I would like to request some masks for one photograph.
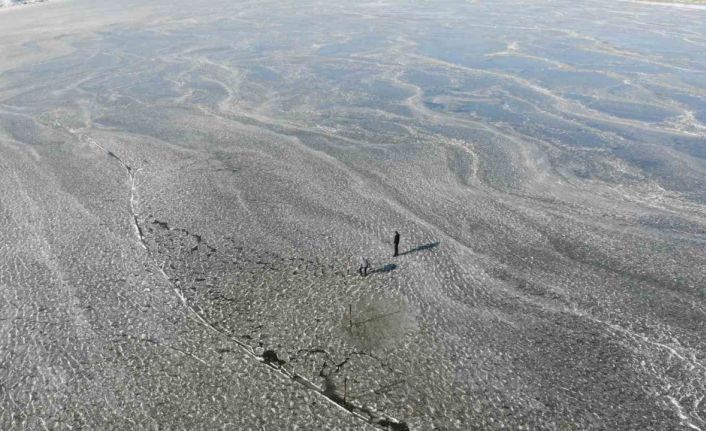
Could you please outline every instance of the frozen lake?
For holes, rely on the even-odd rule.
[[[352,2],[150,1],[67,0],[0,10],[0,429],[343,429],[706,430],[706,101],[706,10],[626,1],[394,1]],[[360,257],[370,260],[372,273],[364,278],[357,274]],[[401,232],[400,257],[391,256],[395,230]]]

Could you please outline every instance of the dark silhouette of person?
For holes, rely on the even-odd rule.
[[[400,235],[398,231],[395,231],[394,240],[394,254],[393,256],[395,257],[399,255],[399,251]]]

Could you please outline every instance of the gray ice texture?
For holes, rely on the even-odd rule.
[[[680,430],[706,430],[706,9],[609,0],[401,1],[67,0],[2,9],[0,20],[0,430],[20,430]],[[393,231],[401,232],[400,257],[392,258]],[[357,274],[361,256],[372,263],[368,277]]]

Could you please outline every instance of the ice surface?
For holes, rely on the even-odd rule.
[[[71,0],[2,11],[0,21],[0,429],[353,429],[706,430],[706,25],[706,11],[602,0],[539,2],[292,2]],[[391,256],[394,230],[402,233],[401,256]],[[362,278],[357,271],[361,257],[371,261],[371,275]]]
[[[0,8],[7,7],[26,5],[36,3],[40,3],[45,1],[47,0],[3,0],[1,1],[0,2]]]

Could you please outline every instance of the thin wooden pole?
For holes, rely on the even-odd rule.
[[[349,326],[352,331],[352,304],[349,304]]]

